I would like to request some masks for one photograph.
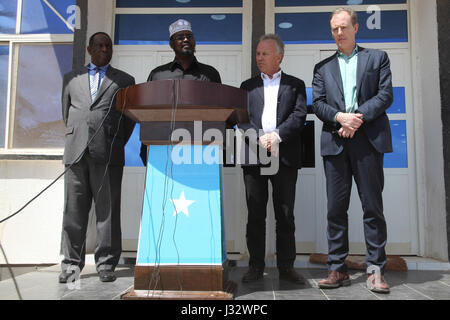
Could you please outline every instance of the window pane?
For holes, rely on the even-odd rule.
[[[6,129],[6,106],[7,100],[8,78],[9,51],[9,46],[4,45],[0,45],[0,148],[4,148],[5,146],[4,142]]]
[[[384,168],[408,168],[407,147],[406,120],[391,120],[390,122],[392,134],[393,149],[393,153],[386,153],[384,157]]]
[[[0,13],[1,11],[0,20],[0,34],[14,34],[16,29],[16,19],[17,1],[7,0],[0,0]]]
[[[19,64],[17,72],[17,86],[14,123],[13,148],[58,148],[64,146],[64,128],[62,120],[61,101],[62,80],[64,74],[72,69],[72,44],[56,44],[54,45],[22,45],[18,46],[19,54]]]
[[[406,0],[275,0],[275,6],[281,7],[286,6],[329,6],[334,5],[338,6],[357,5],[385,4],[399,4],[406,3]]]
[[[334,43],[331,33],[329,23],[330,14],[326,12],[312,13],[281,13],[275,15],[275,24],[276,28],[275,32],[288,44],[323,43]],[[407,15],[407,11],[380,11],[380,29],[373,28],[369,30],[368,23],[372,27],[371,22],[373,13],[362,12],[358,12],[359,28],[356,38],[357,42],[361,43],[370,42],[408,42]]]
[[[169,33],[168,29],[170,24],[181,18],[187,20],[191,23],[196,42],[198,44],[242,44],[242,14],[222,14],[218,15],[202,14],[188,14],[184,15],[178,14],[119,14],[116,15],[115,36],[114,44],[124,45],[151,44],[169,44]]]
[[[394,97],[392,105],[387,109],[387,114],[392,114],[405,113],[406,108],[405,97],[405,88],[403,87],[393,87],[393,93]]]
[[[129,7],[167,7],[242,7],[242,0],[116,0],[116,8]]]
[[[62,18],[70,23],[74,23],[74,7],[76,0],[51,0],[47,1],[50,5],[42,1],[32,0],[23,0],[21,27],[21,33],[24,34],[36,33],[41,34],[41,33],[58,34],[71,34],[72,32],[58,15],[53,11],[56,10]]]

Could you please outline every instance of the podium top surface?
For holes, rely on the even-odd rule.
[[[139,84],[122,89],[118,92],[116,104],[116,109],[123,112],[128,116],[137,122],[180,121],[193,121],[197,120],[208,121],[225,121],[234,113],[237,118],[247,117],[247,91],[234,87],[211,82],[195,80],[185,80],[177,79],[175,80],[169,80],[153,81]]]

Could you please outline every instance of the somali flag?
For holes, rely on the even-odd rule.
[[[209,265],[213,264],[222,265],[226,258],[221,190],[221,167],[219,163],[208,164],[194,159],[194,155],[198,155],[215,148],[214,152],[219,152],[219,147],[203,146],[187,146],[191,159],[190,163],[175,164],[171,158],[172,146],[159,146],[151,145],[149,149],[145,191],[138,247],[137,265]]]

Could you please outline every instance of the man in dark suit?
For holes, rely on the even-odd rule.
[[[209,65],[201,63],[195,58],[195,48],[196,44],[191,24],[186,20],[180,19],[169,25],[169,32],[170,46],[175,53],[175,57],[173,61],[157,67],[150,72],[147,81],[182,79],[196,80],[221,83],[221,78],[219,72],[213,67]],[[147,165],[147,145],[141,144],[140,156],[144,164]]]
[[[112,42],[108,34],[100,32],[91,36],[87,50],[91,57],[91,63],[83,68],[73,70],[64,76],[62,99],[62,109],[63,119],[66,127],[65,146],[63,162],[68,168],[65,178],[65,201],[61,247],[64,258],[61,264],[62,272],[59,277],[59,283],[65,283],[72,280],[72,272],[83,270],[85,257],[86,232],[90,208],[94,200],[97,222],[97,245],[95,251],[96,268],[101,281],[108,282],[116,280],[114,270],[119,260],[121,252],[121,236],[120,215],[121,185],[124,162],[124,147],[132,133],[135,123],[120,112],[115,110],[115,98],[117,90],[135,84],[134,78],[128,74],[112,67],[109,63],[112,57]]]
[[[248,282],[255,281],[262,278],[264,273],[266,213],[268,198],[268,180],[273,186],[273,200],[276,222],[276,243],[277,263],[280,279],[286,280],[297,283],[304,283],[303,277],[296,272],[293,267],[296,255],[295,238],[294,209],[295,193],[298,171],[301,166],[301,132],[307,115],[306,106],[306,93],[304,81],[281,72],[280,65],[284,52],[284,44],[277,35],[271,34],[261,37],[257,47],[256,56],[257,65],[261,73],[255,77],[243,82],[240,87],[248,91],[248,105],[249,123],[238,123],[238,128],[246,131],[250,129],[260,133],[258,140],[259,146],[272,153],[272,161],[279,161],[279,168],[276,173],[269,175],[263,173],[263,168],[260,163],[247,163],[242,165],[245,185],[248,211],[248,218],[246,238],[250,256],[248,272],[244,275],[242,282]]]
[[[390,65],[386,52],[357,46],[355,39],[358,28],[356,13],[352,9],[340,8],[332,13],[330,23],[332,34],[338,48],[337,53],[315,65],[313,83],[313,111],[323,123],[321,138],[321,153],[323,160],[327,186],[328,212],[327,236],[328,240],[328,278],[318,282],[319,288],[334,288],[351,284],[344,261],[348,254],[348,221],[347,212],[349,205],[352,181],[354,177],[362,204],[365,240],[367,249],[366,262],[368,274],[367,285],[370,290],[385,293],[389,292],[389,287],[383,276],[386,263],[385,247],[387,239],[387,230],[383,211],[382,192],[384,185],[383,163],[384,153],[392,152],[392,143],[389,120],[385,111],[391,104],[393,100]]]

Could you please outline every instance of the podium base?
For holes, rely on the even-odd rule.
[[[195,291],[157,290],[138,290],[132,289],[120,297],[123,300],[233,300],[235,291],[237,286],[233,281],[229,281],[224,284],[224,291]]]

